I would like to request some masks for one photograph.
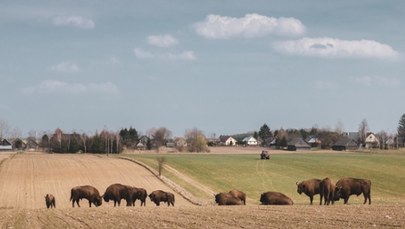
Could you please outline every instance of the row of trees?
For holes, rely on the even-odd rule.
[[[139,142],[140,136],[135,128],[132,127],[128,128],[124,128],[116,132],[104,130],[91,136],[83,133],[65,133],[60,129],[56,129],[54,133],[42,135],[39,143],[40,147],[47,151],[58,153],[75,153],[79,152],[88,153],[119,153],[125,148],[135,148]],[[314,127],[310,129],[280,129],[272,131],[266,123],[260,127],[259,131],[254,131],[253,136],[260,141],[263,146],[268,146],[272,141],[278,147],[286,147],[288,140],[298,137],[305,139],[311,136],[315,136],[323,141],[319,147],[327,149],[342,136],[342,128],[337,128],[333,131],[326,129],[321,129]],[[208,150],[207,138],[201,130],[194,128],[185,132],[184,139],[187,144],[177,146],[179,151],[200,152]],[[148,141],[143,143],[147,149],[154,149],[159,150],[160,147],[165,145],[172,140],[171,131],[164,127],[155,129],[151,129],[146,133]],[[382,130],[375,135],[383,142],[389,138],[396,138],[402,147],[405,143],[405,114],[399,119],[398,134],[395,136],[391,136]],[[369,131],[367,122],[364,118],[360,123],[358,132],[359,136],[358,140],[359,144],[364,144],[365,139]],[[9,128],[6,122],[0,120],[0,132],[2,139]],[[384,149],[384,143],[380,146]]]

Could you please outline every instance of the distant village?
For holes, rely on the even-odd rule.
[[[1,138],[0,147],[0,151],[39,151],[57,153],[120,153],[125,150],[154,150],[159,151],[163,146],[173,152],[209,152],[210,147],[217,147],[221,146],[230,147],[265,147],[269,149],[273,149],[295,151],[304,151],[322,149],[326,150],[345,151],[349,151],[367,149],[396,149],[400,147],[404,147],[404,138],[398,135],[390,135],[384,132],[374,133],[367,131],[367,128],[360,128],[358,132],[351,132],[333,131],[315,128],[307,129],[280,129],[272,131],[265,123],[259,130],[247,133],[231,135],[225,135],[206,137],[203,132],[196,129],[191,130],[186,133],[184,137],[171,137],[171,131],[163,127],[149,131],[147,135],[139,135],[135,128],[124,128],[115,132],[104,130],[91,136],[81,133],[64,133],[59,127],[53,134],[45,134],[39,139],[33,136],[23,139],[18,137],[14,138]]]

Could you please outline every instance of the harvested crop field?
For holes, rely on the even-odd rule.
[[[69,198],[71,188],[77,185],[89,184],[95,186],[102,194],[108,185],[115,183],[121,183],[145,188],[149,192],[160,189],[174,192],[149,171],[143,167],[130,161],[105,156],[83,155],[31,154],[27,153],[9,155],[0,159],[6,158],[0,166],[0,228],[174,228],[374,228],[405,228],[405,207],[404,203],[386,205],[382,204],[372,205],[353,204],[349,205],[338,204],[333,206],[304,205],[284,206],[263,206],[252,204],[245,206],[223,207],[210,205],[204,206],[195,206],[177,194],[175,207],[160,206],[156,207],[148,199],[145,207],[140,207],[138,202],[136,207],[125,207],[125,199],[120,207],[114,208],[112,202],[106,203],[97,208],[89,208],[86,200],[81,201],[81,208],[72,208]],[[46,209],[44,199],[45,193],[52,193],[56,198],[56,209]]]

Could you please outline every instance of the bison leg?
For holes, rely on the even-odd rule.
[[[76,200],[76,203],[78,207],[80,207],[79,200],[80,199]]]
[[[310,203],[312,206],[313,202],[313,196],[310,196]]]
[[[92,203],[90,199],[89,201],[89,206],[90,208]]]
[[[366,204],[368,198],[369,201],[369,204],[371,204],[371,198],[370,193],[366,194],[367,193],[363,193],[364,199],[364,203],[362,204]]]
[[[344,204],[347,204],[348,202],[349,197],[345,197],[344,200]]]

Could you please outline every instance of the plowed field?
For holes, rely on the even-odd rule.
[[[142,166],[126,160],[101,156],[85,155],[25,154],[1,156],[0,160],[6,158],[0,166],[0,228],[405,228],[405,204],[379,205],[369,205],[355,204],[347,205],[337,204],[333,206],[304,205],[284,206],[262,206],[251,204],[245,206],[223,207],[210,205],[206,206],[195,206],[176,194],[176,200],[175,207],[160,206],[156,207],[148,199],[145,207],[140,207],[138,202],[136,207],[128,207],[122,206],[114,208],[112,203],[105,203],[100,207],[89,208],[86,200],[82,200],[80,208],[72,208],[69,201],[70,190],[73,186],[87,184],[95,186],[102,194],[111,183],[121,183],[145,188],[149,192],[158,189],[173,191]],[[57,209],[45,209],[44,197],[45,193],[52,193],[56,198]],[[126,205],[124,199],[122,205]]]

